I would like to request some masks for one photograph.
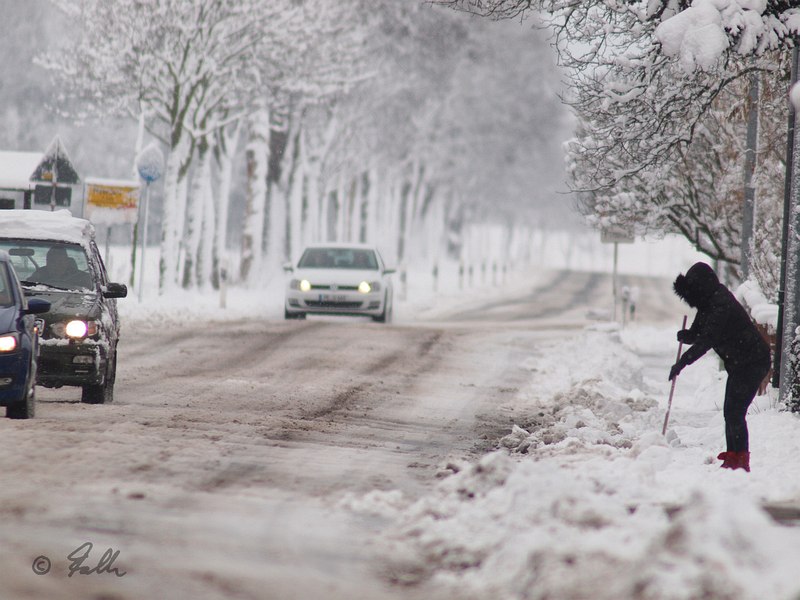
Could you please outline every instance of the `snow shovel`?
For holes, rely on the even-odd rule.
[[[667,428],[670,414],[674,391],[677,379],[677,375],[672,381],[667,408],[662,430],[662,435],[666,435]],[[681,359],[683,341],[680,341],[678,349],[676,363]],[[682,331],[686,329],[687,321],[687,317],[685,314],[683,317]]]

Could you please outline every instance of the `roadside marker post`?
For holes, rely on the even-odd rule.
[[[632,244],[635,240],[634,234],[620,226],[612,226],[601,229],[601,243],[614,243],[613,256],[612,289],[613,297],[613,320],[617,321],[618,283],[618,247],[620,243]]]

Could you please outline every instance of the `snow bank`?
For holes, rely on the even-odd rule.
[[[773,523],[760,504],[800,498],[800,465],[790,457],[800,454],[800,419],[772,408],[769,398],[761,398],[750,410],[752,474],[720,470],[715,455],[724,448],[723,423],[719,408],[725,383],[713,357],[704,358],[683,373],[676,389],[668,438],[660,434],[669,386],[665,376],[675,355],[675,332],[649,327],[620,329],[608,328],[587,330],[575,338],[552,344],[526,363],[533,376],[525,404],[514,412],[525,416],[501,442],[501,448],[472,464],[450,465],[442,473],[451,473],[430,494],[412,503],[393,492],[378,492],[347,502],[351,510],[392,520],[384,541],[393,557],[393,579],[410,583],[428,578],[459,598],[785,598],[795,598],[800,592],[795,566],[800,558],[800,531]]]

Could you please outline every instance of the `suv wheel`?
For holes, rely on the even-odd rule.
[[[25,398],[21,401],[7,406],[6,411],[7,418],[14,419],[26,419],[33,418],[35,414],[35,383],[32,382]]]
[[[113,402],[113,394],[116,372],[116,349],[115,347],[112,359],[108,365],[106,375],[102,384],[94,385],[86,385],[82,387],[81,402],[89,404],[108,404]]]

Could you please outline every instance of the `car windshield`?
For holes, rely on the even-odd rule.
[[[5,308],[13,305],[13,296],[11,290],[11,283],[8,271],[8,269],[4,263],[0,262],[0,308]]]
[[[24,286],[43,285],[59,289],[74,290],[90,290],[94,287],[87,255],[82,245],[46,240],[30,240],[0,239],[0,249],[8,252],[13,266]]]
[[[365,270],[378,270],[378,263],[374,251],[367,249],[341,248],[309,248],[303,254],[298,264],[298,268],[317,269],[342,269]]]

